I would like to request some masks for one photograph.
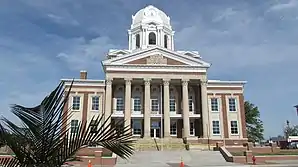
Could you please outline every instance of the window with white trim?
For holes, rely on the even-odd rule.
[[[229,107],[229,111],[234,112],[236,111],[236,98],[229,98],[228,101]]]
[[[92,96],[92,110],[95,111],[99,111],[99,96]]]
[[[238,134],[239,133],[238,130],[238,121],[230,121],[230,129],[231,127],[230,131],[231,129],[231,134]]]
[[[173,136],[177,136],[177,121],[171,121],[170,128],[170,135]]]
[[[159,101],[157,97],[153,97],[151,100],[151,111],[156,112],[154,113],[158,113],[159,109]]]
[[[170,112],[175,113],[176,111],[176,102],[175,97],[171,96],[170,99],[169,104]]]
[[[140,136],[142,132],[142,128],[141,121],[137,120],[133,120],[133,135]]]
[[[75,110],[80,110],[80,96],[73,96],[73,104],[72,109]]]
[[[116,100],[116,111],[123,111],[124,109],[124,102],[122,97],[118,97]]]
[[[219,135],[220,133],[220,124],[218,120],[214,121],[212,121],[212,125],[213,135]]]
[[[193,96],[189,96],[189,100],[188,98],[189,104],[189,112],[193,112]]]
[[[190,136],[195,136],[195,123],[196,122],[192,121],[190,123]]]
[[[90,132],[92,133],[96,133],[97,131],[97,127],[95,123],[96,123],[96,120],[91,120],[90,125]]]
[[[79,125],[78,120],[71,120],[71,133],[78,133],[79,127]]]
[[[137,112],[141,112],[141,98],[139,97],[134,97],[134,111]]]
[[[219,111],[218,98],[211,98],[211,111],[215,112],[218,111]]]

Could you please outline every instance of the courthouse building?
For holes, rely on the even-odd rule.
[[[112,117],[109,121],[114,122],[121,119],[126,119],[126,124],[131,126],[133,136],[137,138],[179,138],[186,137],[200,142],[224,140],[227,143],[241,143],[247,140],[245,121],[244,100],[244,89],[245,81],[232,81],[210,80],[207,74],[210,64],[204,61],[198,51],[181,51],[175,50],[174,39],[174,32],[171,26],[170,17],[160,10],[150,5],[142,9],[132,16],[132,23],[128,33],[128,49],[110,49],[107,54],[105,60],[101,61],[105,74],[105,80],[95,80],[87,79],[87,71],[81,71],[80,75],[80,79],[76,79],[71,90],[68,105],[73,113],[72,119],[70,123],[72,131],[74,132],[80,121],[90,121],[93,116],[105,113],[106,119],[111,113]],[[65,82],[66,92],[72,80],[72,79],[61,79]]]

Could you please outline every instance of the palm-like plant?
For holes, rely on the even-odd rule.
[[[87,125],[87,121],[79,123],[76,133],[71,133],[69,124],[72,114],[68,108],[68,112],[62,112],[66,107],[69,95],[69,93],[65,94],[64,84],[62,81],[51,94],[43,99],[40,105],[32,108],[24,107],[20,105],[13,105],[11,111],[15,115],[21,120],[21,126],[18,126],[6,118],[2,118],[4,125],[0,124],[0,141],[4,141],[16,155],[12,158],[0,158],[0,164],[6,167],[14,167],[18,166],[23,167],[59,167],[74,157],[75,153],[81,148],[91,145],[97,145],[102,146],[110,150],[122,158],[129,158],[133,153],[133,140],[129,127],[124,127],[120,132],[116,127],[123,125],[123,121],[116,122],[116,126],[111,127],[111,124],[104,120],[103,116],[93,117],[92,120],[92,124]],[[93,127],[99,127],[96,129]]]

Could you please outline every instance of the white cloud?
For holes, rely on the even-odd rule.
[[[237,10],[236,12],[235,10],[231,8],[226,8],[228,9],[223,10],[225,11],[219,12],[219,14],[211,20],[214,22],[217,22],[223,20],[228,19],[232,16],[236,14],[237,14]]]
[[[60,53],[56,56],[68,64],[69,68],[74,70],[91,69],[99,68],[101,62],[105,57],[109,49],[116,48],[120,48],[112,43],[108,37],[99,37],[86,42],[85,39],[81,38],[74,39],[68,42],[71,44],[71,48]]]
[[[296,0],[288,0],[288,2],[286,3],[279,3],[272,5],[269,9],[269,11],[278,11],[283,10],[290,9],[298,7],[298,1]]]

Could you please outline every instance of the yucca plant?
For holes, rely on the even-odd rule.
[[[0,140],[6,144],[16,155],[12,158],[0,158],[0,164],[6,167],[59,167],[74,158],[76,152],[81,148],[93,145],[99,145],[110,150],[122,158],[129,158],[134,152],[132,145],[134,141],[129,127],[124,127],[120,132],[116,127],[123,125],[124,121],[115,122],[116,126],[113,126],[105,120],[103,116],[93,117],[92,120],[92,125],[88,122],[80,122],[76,133],[71,133],[69,124],[72,114],[69,108],[67,113],[62,111],[67,108],[66,103],[68,101],[69,93],[65,94],[64,85],[62,81],[51,94],[43,99],[40,105],[30,108],[19,105],[13,105],[11,108],[12,113],[18,117],[21,122],[21,126],[18,126],[9,120],[3,117],[0,126]]]

